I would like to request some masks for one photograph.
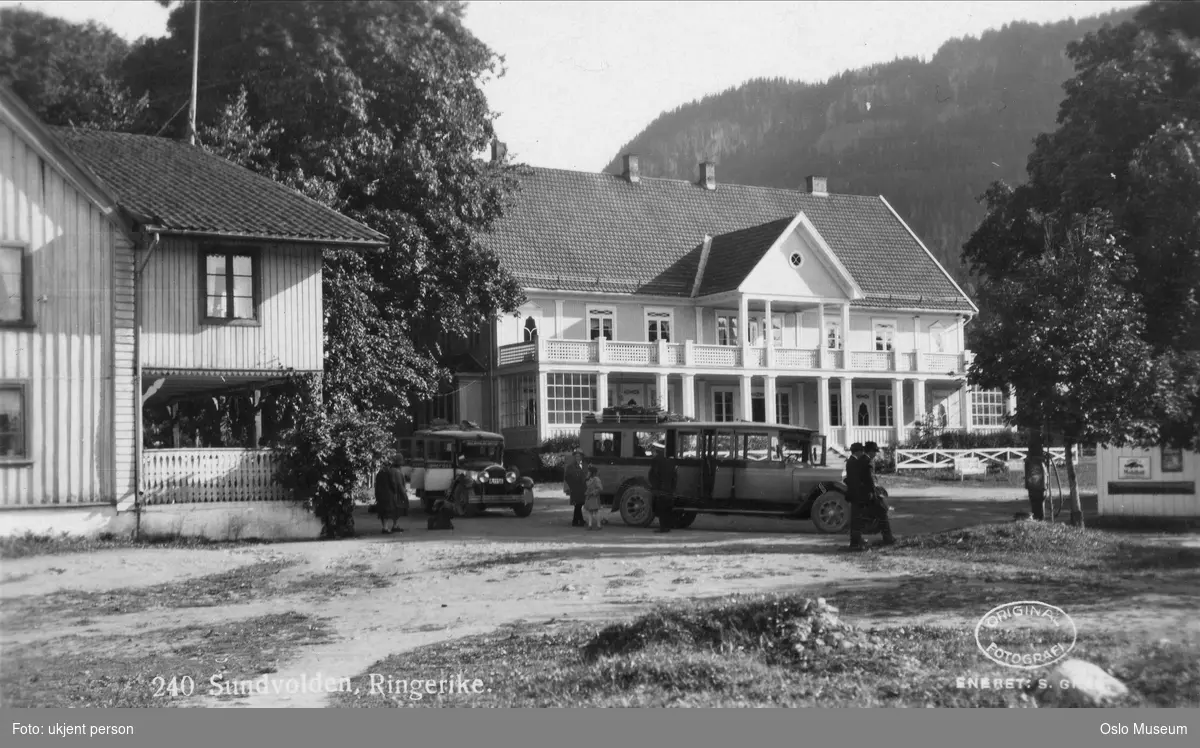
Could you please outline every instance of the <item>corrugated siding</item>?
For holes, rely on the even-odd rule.
[[[136,399],[139,395],[135,362],[134,272],[136,259],[133,242],[123,233],[116,233],[112,264],[114,280],[112,323],[113,344],[107,352],[113,376],[107,385],[114,397],[113,436],[111,448],[114,456],[112,481],[118,500],[132,498],[135,489],[136,435]]]
[[[93,204],[4,123],[0,123],[0,238],[29,244],[32,260],[34,329],[0,329],[0,378],[25,382],[30,465],[0,467],[0,506],[28,506],[111,501],[114,497],[112,437],[114,406],[108,352],[113,326],[113,246],[118,230]]]
[[[322,253],[317,248],[282,245],[260,246],[261,300],[259,308],[260,326],[201,325],[201,311],[200,244],[189,240],[163,238],[144,271],[145,309],[143,315],[143,368],[265,370],[293,367],[298,370],[321,370],[323,356],[321,278]]]
[[[1115,482],[1144,484],[1189,482],[1200,488],[1200,453],[1183,451],[1183,471],[1167,473],[1162,472],[1162,451],[1157,449],[1111,448],[1099,447],[1097,451],[1097,481],[1099,514],[1107,515],[1200,517],[1200,494],[1109,494],[1109,482]],[[1150,468],[1149,479],[1144,481],[1123,480],[1119,475],[1120,457],[1138,457],[1149,458]]]

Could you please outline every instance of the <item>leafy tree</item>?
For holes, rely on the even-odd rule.
[[[127,131],[141,123],[150,103],[147,96],[135,97],[122,80],[121,64],[130,50],[126,42],[110,30],[92,22],[82,25],[50,17],[20,7],[0,9],[0,84],[7,85],[42,118],[52,124]]]

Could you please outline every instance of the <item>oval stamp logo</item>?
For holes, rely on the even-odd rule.
[[[997,664],[1017,669],[1030,670],[1046,667],[1066,657],[1073,649],[1077,640],[1077,629],[1072,619],[1060,608],[1037,601],[1018,601],[1004,604],[990,610],[981,618],[975,629],[976,644],[984,655]]]

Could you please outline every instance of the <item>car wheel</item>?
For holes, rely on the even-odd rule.
[[[451,503],[454,505],[456,512],[459,516],[471,517],[479,515],[480,506],[470,504],[470,491],[467,486],[460,484],[454,487],[451,496]]]
[[[830,534],[842,533],[848,530],[850,515],[850,506],[844,495],[835,491],[830,491],[817,498],[813,504],[810,515],[814,524],[819,532]]]
[[[636,527],[647,527],[653,522],[654,518],[652,507],[652,493],[647,486],[635,483],[625,487],[618,498],[619,507],[623,521],[628,525]]]
[[[688,511],[686,512],[678,513],[675,518],[675,527],[681,529],[685,529],[691,526],[697,518],[697,512]]]
[[[519,518],[524,518],[530,516],[532,512],[533,506],[532,504],[520,504],[514,506],[513,509],[515,516]]]
[[[424,514],[433,515],[435,501],[423,490],[418,493],[418,495]]]

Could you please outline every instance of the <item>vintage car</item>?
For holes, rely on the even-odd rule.
[[[504,440],[500,434],[484,431],[468,423],[454,425],[439,425],[419,430],[411,437],[399,440],[399,449],[405,459],[404,470],[426,513],[432,513],[436,502],[440,499],[448,501],[459,516],[473,516],[488,508],[509,508],[519,517],[528,517],[532,512],[534,496],[532,478],[521,476],[516,466],[503,466]]]
[[[699,514],[772,516],[790,519],[810,519],[821,533],[848,532],[849,507],[840,468],[828,467],[825,437],[809,429],[785,425],[748,422],[669,422],[654,416],[592,416],[581,425],[581,446],[588,464],[595,465],[607,494],[601,498],[629,525],[645,527],[653,523],[652,500],[648,475],[654,447],[664,448],[677,469],[675,509],[677,528],[690,526]],[[867,533],[879,531],[875,521],[864,528]]]

